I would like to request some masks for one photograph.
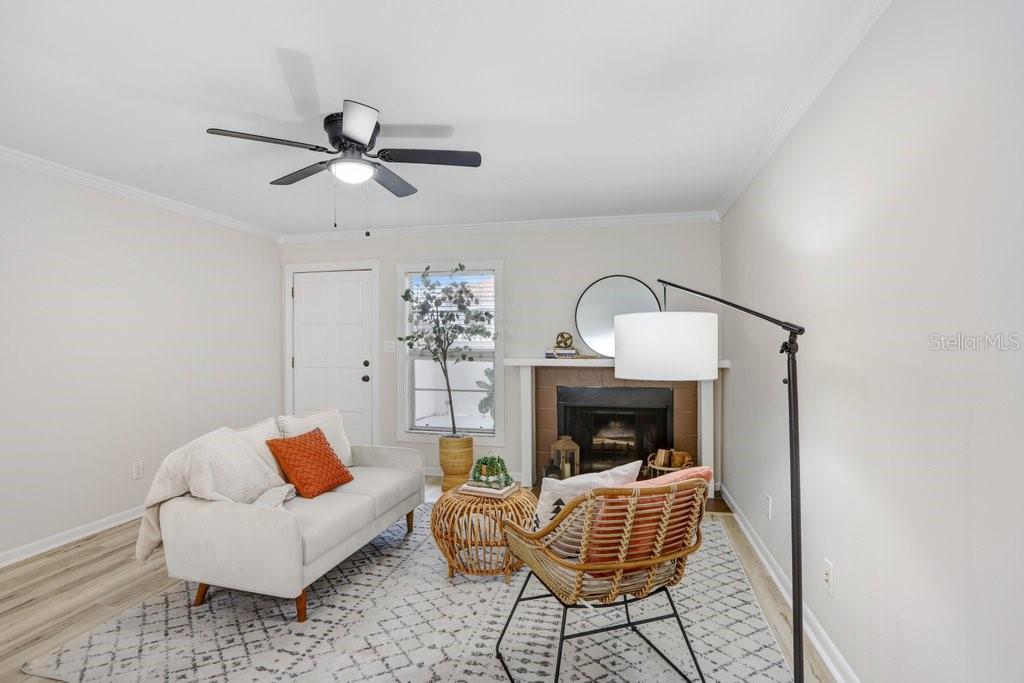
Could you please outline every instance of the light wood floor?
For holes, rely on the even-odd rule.
[[[144,564],[134,559],[134,547],[139,522],[133,521],[80,540],[0,570],[0,681],[43,680],[20,673],[22,665],[153,595],[164,591],[178,583],[166,576],[162,551],[158,551]],[[742,533],[732,514],[727,512],[708,512],[723,523],[734,545],[767,619],[788,658],[792,640],[789,608]],[[808,681],[833,681],[827,669],[809,642],[805,641],[807,660],[805,674]],[[440,494],[440,478],[428,478],[427,501],[436,500]]]

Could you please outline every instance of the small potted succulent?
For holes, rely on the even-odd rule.
[[[503,459],[491,452],[477,460],[473,467],[470,479],[474,485],[501,490],[514,483]]]
[[[400,297],[408,306],[409,334],[397,338],[409,348],[426,352],[439,367],[445,384],[451,421],[451,433],[439,437],[439,461],[443,472],[442,489],[446,491],[465,482],[473,464],[473,436],[459,434],[452,397],[450,378],[450,366],[461,361],[472,360],[471,341],[492,339],[493,312],[478,309],[479,299],[466,281],[456,281],[455,276],[466,269],[460,262],[449,274],[448,283],[443,284],[431,276],[430,267],[425,268],[416,287],[407,288]]]

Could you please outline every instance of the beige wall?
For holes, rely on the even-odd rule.
[[[0,482],[0,552],[139,506],[158,465],[170,450],[219,425],[244,425],[281,411],[281,310],[279,246],[270,239],[247,234],[13,166],[0,163],[0,298],[3,323],[0,335]],[[130,462],[142,459],[146,476],[133,482]]]
[[[807,326],[799,354],[801,366],[806,602],[862,681],[1024,680],[1019,644],[1024,562],[1019,526],[1023,514],[1021,432],[1024,415],[1024,351],[930,351],[932,333],[1024,333],[1024,210],[1023,43],[1024,6],[1016,2],[896,1],[722,224],[723,287],[726,297]],[[733,362],[725,391],[725,487],[781,565],[789,567],[786,407],[779,331],[750,318],[723,315],[726,356]],[[835,596],[825,594],[822,578],[826,556],[838,569]],[[774,495],[776,513],[770,521],[764,513],[764,495]]]
[[[437,235],[375,236],[363,239],[285,245],[284,263],[324,262],[369,259],[381,260],[381,340],[395,339],[398,313],[397,264],[408,262],[443,262],[501,258],[504,266],[504,316],[503,335],[505,356],[540,356],[561,329],[576,334],[574,319],[575,302],[585,287],[596,278],[617,273],[637,276],[654,288],[657,277],[671,277],[714,292],[719,286],[719,226],[708,223],[684,223],[668,225],[587,228],[519,229],[513,227],[505,231],[478,231],[438,230]],[[492,450],[508,459],[511,470],[519,471],[519,381],[517,368],[505,369],[505,447]],[[382,435],[384,443],[396,443],[396,354],[381,354]],[[702,308],[701,301],[670,297],[672,307]],[[437,444],[422,444],[430,467],[437,467]],[[492,448],[477,446],[478,454]]]

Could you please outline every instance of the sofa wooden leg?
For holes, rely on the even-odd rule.
[[[205,600],[209,586],[208,584],[204,583],[199,583],[197,589],[194,600],[193,605],[197,607],[203,604]]]
[[[414,511],[409,511],[406,516],[407,529],[407,533],[412,533],[414,526]]]
[[[295,600],[297,622],[301,623],[307,621],[307,591],[305,588],[300,595]]]

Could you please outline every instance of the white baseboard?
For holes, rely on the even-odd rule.
[[[7,566],[93,534],[141,517],[143,512],[143,506],[138,506],[109,516],[50,536],[24,545],[0,552],[0,567]]]
[[[859,683],[861,681],[805,602],[804,607],[804,621],[806,633],[834,678],[841,683]],[[788,605],[792,608],[791,582],[725,486],[720,491],[731,509],[741,529],[760,560],[777,586]]]

